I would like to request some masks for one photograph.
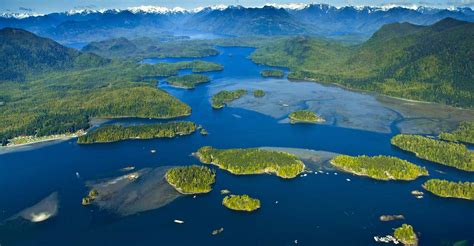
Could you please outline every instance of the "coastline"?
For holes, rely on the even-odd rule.
[[[35,145],[36,144],[49,142],[56,141],[63,141],[79,137],[86,134],[86,132],[82,130],[79,131],[73,134],[64,134],[47,136],[46,135],[44,139],[34,140],[30,142],[18,144],[8,144],[5,146],[0,146],[0,149],[12,149],[20,147]]]

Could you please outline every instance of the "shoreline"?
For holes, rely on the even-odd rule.
[[[42,143],[57,141],[63,141],[79,137],[85,134],[80,135],[74,134],[75,135],[62,136],[58,136],[31,142],[19,144],[12,144],[4,146],[0,146],[0,150],[3,149],[12,149],[21,147],[30,146]]]

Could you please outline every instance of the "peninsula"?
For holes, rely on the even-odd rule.
[[[197,125],[192,122],[182,121],[184,122],[173,122],[142,125],[132,126],[110,125],[103,126],[84,135],[78,138],[78,144],[105,143],[131,139],[142,139],[165,138],[171,138],[183,135],[188,135],[196,131]]]

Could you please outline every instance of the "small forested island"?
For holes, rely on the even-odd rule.
[[[190,69],[194,73],[211,72],[220,71],[224,69],[224,68],[221,64],[210,62],[197,60],[197,61],[184,62],[180,62],[176,64],[181,69]]]
[[[265,95],[265,91],[261,90],[257,90],[253,91],[253,93],[254,97],[264,97]]]
[[[445,132],[441,133],[439,136],[440,139],[448,141],[458,142],[462,142],[472,144],[474,144],[474,122],[461,122],[457,129],[449,133]]]
[[[262,77],[268,77],[283,78],[284,74],[284,72],[280,70],[275,70],[271,69],[273,70],[262,70],[260,73]]]
[[[86,206],[91,204],[97,197],[99,194],[97,190],[96,189],[92,189],[92,191],[91,189],[87,196],[82,199],[82,205]]]
[[[292,124],[299,123],[318,123],[325,122],[325,120],[321,117],[319,116],[315,113],[311,111],[307,110],[300,110],[298,111],[293,112],[288,116],[290,120],[290,121]]]
[[[395,157],[385,156],[376,156],[372,157],[366,156],[359,156],[355,157],[344,155],[340,155],[333,158],[330,163],[341,170],[361,176],[367,176],[374,179],[381,180],[413,180],[420,176],[427,176],[428,172],[424,167],[420,167],[407,161]]]
[[[402,226],[395,229],[394,233],[394,237],[402,243],[407,246],[413,246],[418,245],[418,239],[414,230],[412,226],[407,224],[402,224]]]
[[[215,172],[209,168],[204,166],[193,165],[191,166],[176,167],[170,169],[166,172],[165,177],[166,181],[171,185],[179,192],[183,194],[192,194],[207,193],[211,191],[212,189],[211,185],[215,182]]]
[[[212,96],[211,101],[212,99],[212,106],[214,109],[218,109],[222,108],[228,103],[240,98],[241,97],[246,94],[247,94],[247,91],[242,89],[238,89],[238,90],[231,91],[225,90],[220,91],[216,94]]]
[[[304,171],[305,166],[303,162],[294,155],[285,152],[265,150],[256,148],[240,149],[216,149],[210,146],[206,146],[201,148],[197,151],[196,155],[202,163],[211,164],[215,165],[234,174],[241,175],[252,174],[273,173],[282,178],[293,178]]]
[[[208,76],[200,74],[187,74],[189,75],[177,76],[172,76],[167,78],[166,81],[171,85],[175,87],[189,89],[194,89],[198,84],[210,82],[210,78]]]
[[[467,147],[461,144],[437,140],[431,138],[415,135],[399,134],[391,139],[391,144],[401,149],[407,151],[414,153],[417,157],[434,162],[466,171],[474,171],[474,152],[467,149]]]
[[[438,196],[448,198],[457,198],[470,200],[474,200],[474,182],[454,182],[445,180],[435,179],[430,179],[421,186],[426,190]]]
[[[196,129],[196,123],[184,121],[182,122],[172,122],[152,124],[132,126],[110,125],[103,126],[84,135],[78,138],[78,144],[104,143],[113,142],[131,139],[142,139],[165,138],[170,138],[178,136],[192,134]]]
[[[249,212],[254,211],[260,208],[260,200],[250,197],[247,195],[229,195],[223,198],[222,204],[226,207],[232,210],[242,211],[246,211]]]

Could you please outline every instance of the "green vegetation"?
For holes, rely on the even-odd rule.
[[[294,155],[284,152],[265,150],[256,148],[240,149],[227,149],[221,150],[213,148],[209,146],[201,147],[197,152],[197,156],[201,162],[208,164],[213,164],[234,174],[241,175],[252,174],[273,173],[282,178],[293,178],[304,171],[305,164]]]
[[[405,245],[417,245],[418,241],[418,239],[416,235],[412,226],[407,224],[402,224],[402,226],[395,229],[394,233],[394,237]]]
[[[474,182],[453,182],[445,180],[435,179],[430,179],[422,185],[424,189],[438,196],[442,197],[453,198],[457,198],[470,200],[474,200]]]
[[[401,149],[407,151],[414,153],[417,157],[434,162],[466,171],[474,171],[474,152],[468,150],[465,145],[447,142],[433,139],[421,136],[400,134],[391,139],[391,143]]]
[[[0,81],[23,81],[32,75],[44,72],[79,69],[95,67],[99,67],[108,64],[110,61],[93,54],[83,53],[73,49],[67,48],[52,40],[38,37],[31,33],[21,29],[5,28],[0,30],[0,63]]]
[[[74,71],[70,71],[44,74],[24,83],[10,82],[0,83],[0,97],[6,101],[5,105],[0,108],[1,119],[0,124],[0,142],[4,145],[8,143],[8,139],[23,135],[29,135],[38,137],[51,135],[72,133],[89,127],[89,119],[96,118],[137,117],[144,118],[172,118],[188,115],[192,112],[190,107],[167,93],[155,87],[154,81],[148,81],[147,77],[158,76],[168,76],[176,72],[175,64],[143,65],[125,62],[118,62],[104,67]]]
[[[266,77],[270,77],[283,78],[284,74],[284,72],[280,70],[263,70],[260,72],[261,76]]]
[[[130,139],[142,139],[165,138],[172,138],[178,136],[192,134],[196,129],[196,124],[192,122],[171,122],[167,123],[163,123],[133,126],[110,125],[103,126],[78,138],[78,144],[102,143],[113,142]]]
[[[167,82],[171,85],[177,87],[188,89],[194,89],[196,85],[203,83],[206,83],[210,81],[210,79],[208,76],[199,74],[187,74],[189,75],[179,76],[174,76],[167,78]]]
[[[198,40],[179,40],[165,41],[159,38],[152,38],[144,37],[130,40],[123,38],[110,39],[98,42],[93,42],[84,47],[82,51],[94,53],[104,57],[115,58],[128,58],[132,57],[138,59],[154,57],[162,58],[167,57],[189,57],[196,58],[217,55],[220,53],[214,48],[214,46],[204,41]]]
[[[376,92],[387,95],[411,99],[435,102],[464,107],[474,107],[474,83],[473,85],[474,62],[471,58],[474,54],[474,23],[459,21],[448,18],[429,26],[419,26],[406,23],[396,23],[385,25],[366,42],[356,46],[349,46],[332,41],[303,36],[274,39],[273,42],[262,42],[256,45],[258,49],[252,54],[252,58],[256,63],[290,68],[289,79],[306,80],[328,83],[335,83],[351,88]]]
[[[12,146],[25,145],[29,144],[42,142],[55,140],[68,138],[72,138],[76,137],[81,136],[85,133],[83,130],[80,130],[74,133],[57,134],[46,136],[20,136],[10,139],[7,145],[8,146]]]
[[[404,160],[395,157],[385,156],[373,156],[375,157],[361,156],[353,157],[351,156],[341,155],[331,159],[331,164],[340,169],[360,176],[367,176],[374,179],[383,180],[413,180],[420,176],[424,176],[428,175],[428,171],[424,168],[416,165]]]
[[[233,210],[241,211],[245,211],[249,212],[254,211],[260,208],[260,200],[253,198],[252,198],[247,195],[230,195],[223,198],[222,204],[226,207]]]
[[[261,97],[264,97],[265,95],[265,91],[261,90],[255,90],[253,93],[254,97],[259,97],[257,98]]]
[[[36,64],[43,64],[48,69],[39,69],[32,73],[15,70],[22,72],[20,77],[27,78],[22,82],[12,81],[5,77],[0,77],[0,101],[4,102],[0,109],[0,143],[5,146],[10,139],[20,136],[29,136],[40,137],[61,134],[70,134],[90,127],[89,121],[94,118],[108,118],[131,117],[164,119],[189,115],[191,111],[190,107],[162,90],[156,88],[156,77],[164,77],[176,75],[179,69],[190,68],[203,69],[203,63],[197,62],[146,64],[140,64],[133,61],[113,61],[101,66],[92,62],[90,67],[82,66],[62,70],[53,65],[47,67],[48,62],[42,63],[48,56],[36,50],[51,42],[29,33],[27,38],[10,37],[15,40],[6,42],[15,43],[18,50],[37,55],[35,59],[30,60]],[[56,60],[60,59],[65,48],[56,43],[53,50],[48,48],[49,56],[54,56]],[[19,61],[11,66],[24,67]],[[17,60],[11,58],[21,54],[14,54],[8,59],[12,62]],[[86,58],[80,62],[90,64]],[[27,46],[29,42],[39,46]],[[0,35],[4,40],[9,37]],[[45,44],[40,41],[46,40]]]
[[[231,91],[223,90],[212,96],[212,106],[214,109],[218,109],[223,108],[226,104],[235,100],[241,97],[246,94],[247,94],[247,90],[240,89],[238,90]]]
[[[216,63],[204,61],[202,61],[196,60],[198,61],[183,62],[179,62],[175,64],[182,69],[192,69],[192,72],[197,73],[205,72],[220,71],[224,69],[225,68],[221,65]]]
[[[194,165],[192,166],[186,166],[173,168],[169,169],[166,173],[165,178],[169,184],[173,186],[177,191],[183,194],[190,194],[207,193],[211,191],[212,189],[211,185],[215,182],[215,172],[207,167]]]
[[[304,123],[318,123],[326,121],[315,113],[311,111],[307,110],[300,110],[298,111],[293,112],[288,116],[292,124],[301,122]]]
[[[452,132],[450,133],[446,133],[444,132],[439,135],[439,138],[443,140],[457,142],[462,142],[467,143],[474,144],[474,122],[461,122],[458,128]]]
[[[99,194],[97,190],[96,189],[92,189],[85,198],[82,199],[82,205],[86,206],[91,204],[97,197]]]

